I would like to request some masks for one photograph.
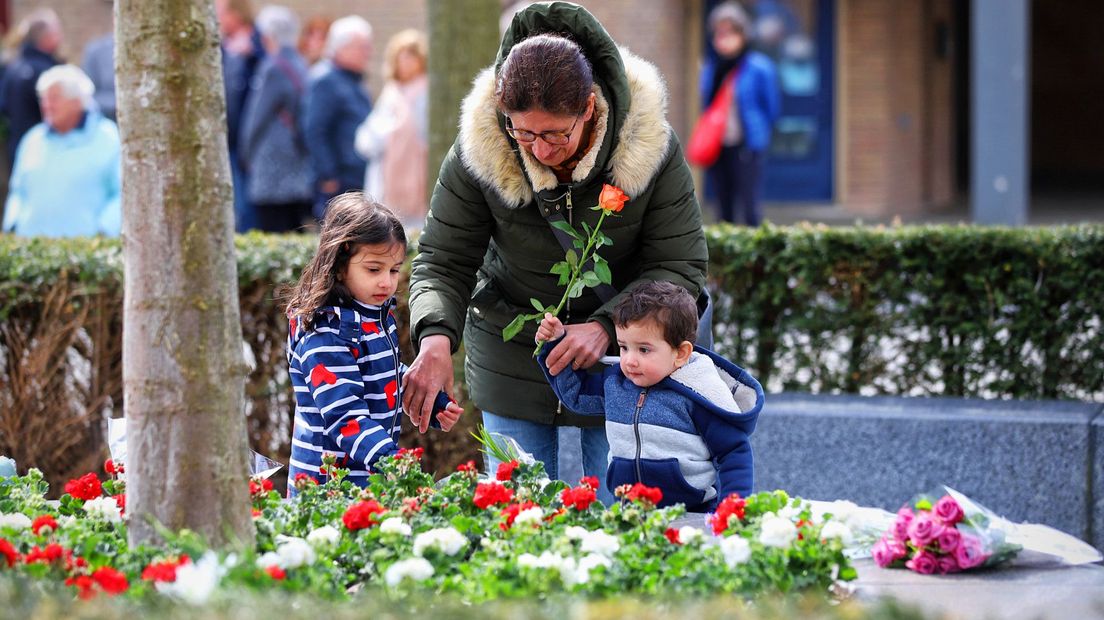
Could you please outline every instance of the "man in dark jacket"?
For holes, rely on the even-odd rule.
[[[36,87],[36,82],[43,72],[61,62],[55,55],[62,42],[62,32],[60,22],[55,12],[50,9],[41,9],[30,14],[24,23],[26,31],[19,54],[8,67],[0,84],[0,112],[8,121],[7,151],[9,166],[14,162],[16,149],[22,137],[29,129],[42,121]]]
[[[339,193],[363,188],[366,163],[357,153],[354,146],[356,129],[372,110],[370,98],[362,82],[372,56],[372,30],[368,22],[357,16],[348,16],[337,20],[330,26],[324,54],[331,64],[326,71],[313,79],[308,88],[304,106],[304,122],[306,143],[314,173],[316,197],[314,208],[314,216],[321,222],[328,200]]]

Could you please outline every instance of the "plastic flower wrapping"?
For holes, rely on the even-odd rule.
[[[1011,522],[950,487],[944,486],[936,491],[918,495],[892,515],[886,513],[884,533],[869,549],[874,561],[883,568],[906,568],[921,574],[946,574],[998,566],[1015,558],[1021,550],[1026,549],[1054,556],[1068,564],[1092,563],[1103,559],[1098,551],[1077,538],[1044,525]]]

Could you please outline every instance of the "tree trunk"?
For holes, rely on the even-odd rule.
[[[429,108],[429,192],[432,193],[440,165],[456,138],[461,101],[470,89],[472,80],[479,71],[494,62],[501,37],[498,30],[498,21],[501,4],[499,0],[428,0],[429,44],[429,90],[431,94]]]
[[[251,544],[254,534],[248,497],[248,466],[244,398],[244,367],[233,234],[232,193],[225,128],[225,106],[218,33],[212,0],[115,0],[118,111],[122,148],[123,239],[125,255],[124,329],[123,343],[124,408],[127,418],[127,507],[131,545],[157,539],[153,521],[175,531],[186,527],[204,536],[211,545]]]

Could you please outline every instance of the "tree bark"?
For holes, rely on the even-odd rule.
[[[244,381],[247,371],[243,359],[233,232],[232,191],[225,128],[225,104],[218,33],[212,0],[115,0],[118,111],[122,148],[123,241],[125,257],[124,328],[123,342],[124,408],[127,418],[127,485],[130,544],[157,540],[156,522],[173,531],[186,528],[203,535],[211,545],[252,544],[254,533],[248,496],[248,453],[244,406]]]
[[[429,44],[429,90],[431,94],[429,108],[429,192],[432,193],[440,166],[457,135],[460,103],[470,89],[472,80],[479,71],[494,62],[500,40],[498,25],[501,4],[499,0],[428,0]]]

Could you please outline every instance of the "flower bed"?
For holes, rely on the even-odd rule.
[[[815,523],[806,504],[779,491],[726,499],[700,528],[671,526],[684,512],[682,508],[655,509],[658,490],[638,485],[617,490],[622,502],[607,508],[595,500],[596,479],[585,479],[576,487],[546,479],[541,465],[507,461],[493,476],[481,478],[471,462],[437,483],[420,466],[421,451],[415,448],[385,461],[363,491],[343,479],[344,471],[328,463],[330,478],[321,485],[306,477],[293,481],[300,492],[294,501],[283,500],[265,482],[251,482],[257,538],[255,548],[228,553],[211,550],[192,534],[163,532],[164,545],[127,547],[123,485],[117,478],[101,483],[92,475],[73,481],[59,503],[46,502],[42,475],[34,469],[25,476],[0,479],[0,572],[15,572],[37,580],[63,584],[82,598],[122,594],[138,598],[164,596],[199,604],[224,589],[279,589],[341,600],[363,587],[379,588],[400,600],[441,593],[466,602],[515,597],[543,597],[563,592],[594,597],[708,595],[727,593],[749,596],[777,592],[826,592],[835,582],[856,577],[842,550],[850,534],[844,525],[827,516]]]

